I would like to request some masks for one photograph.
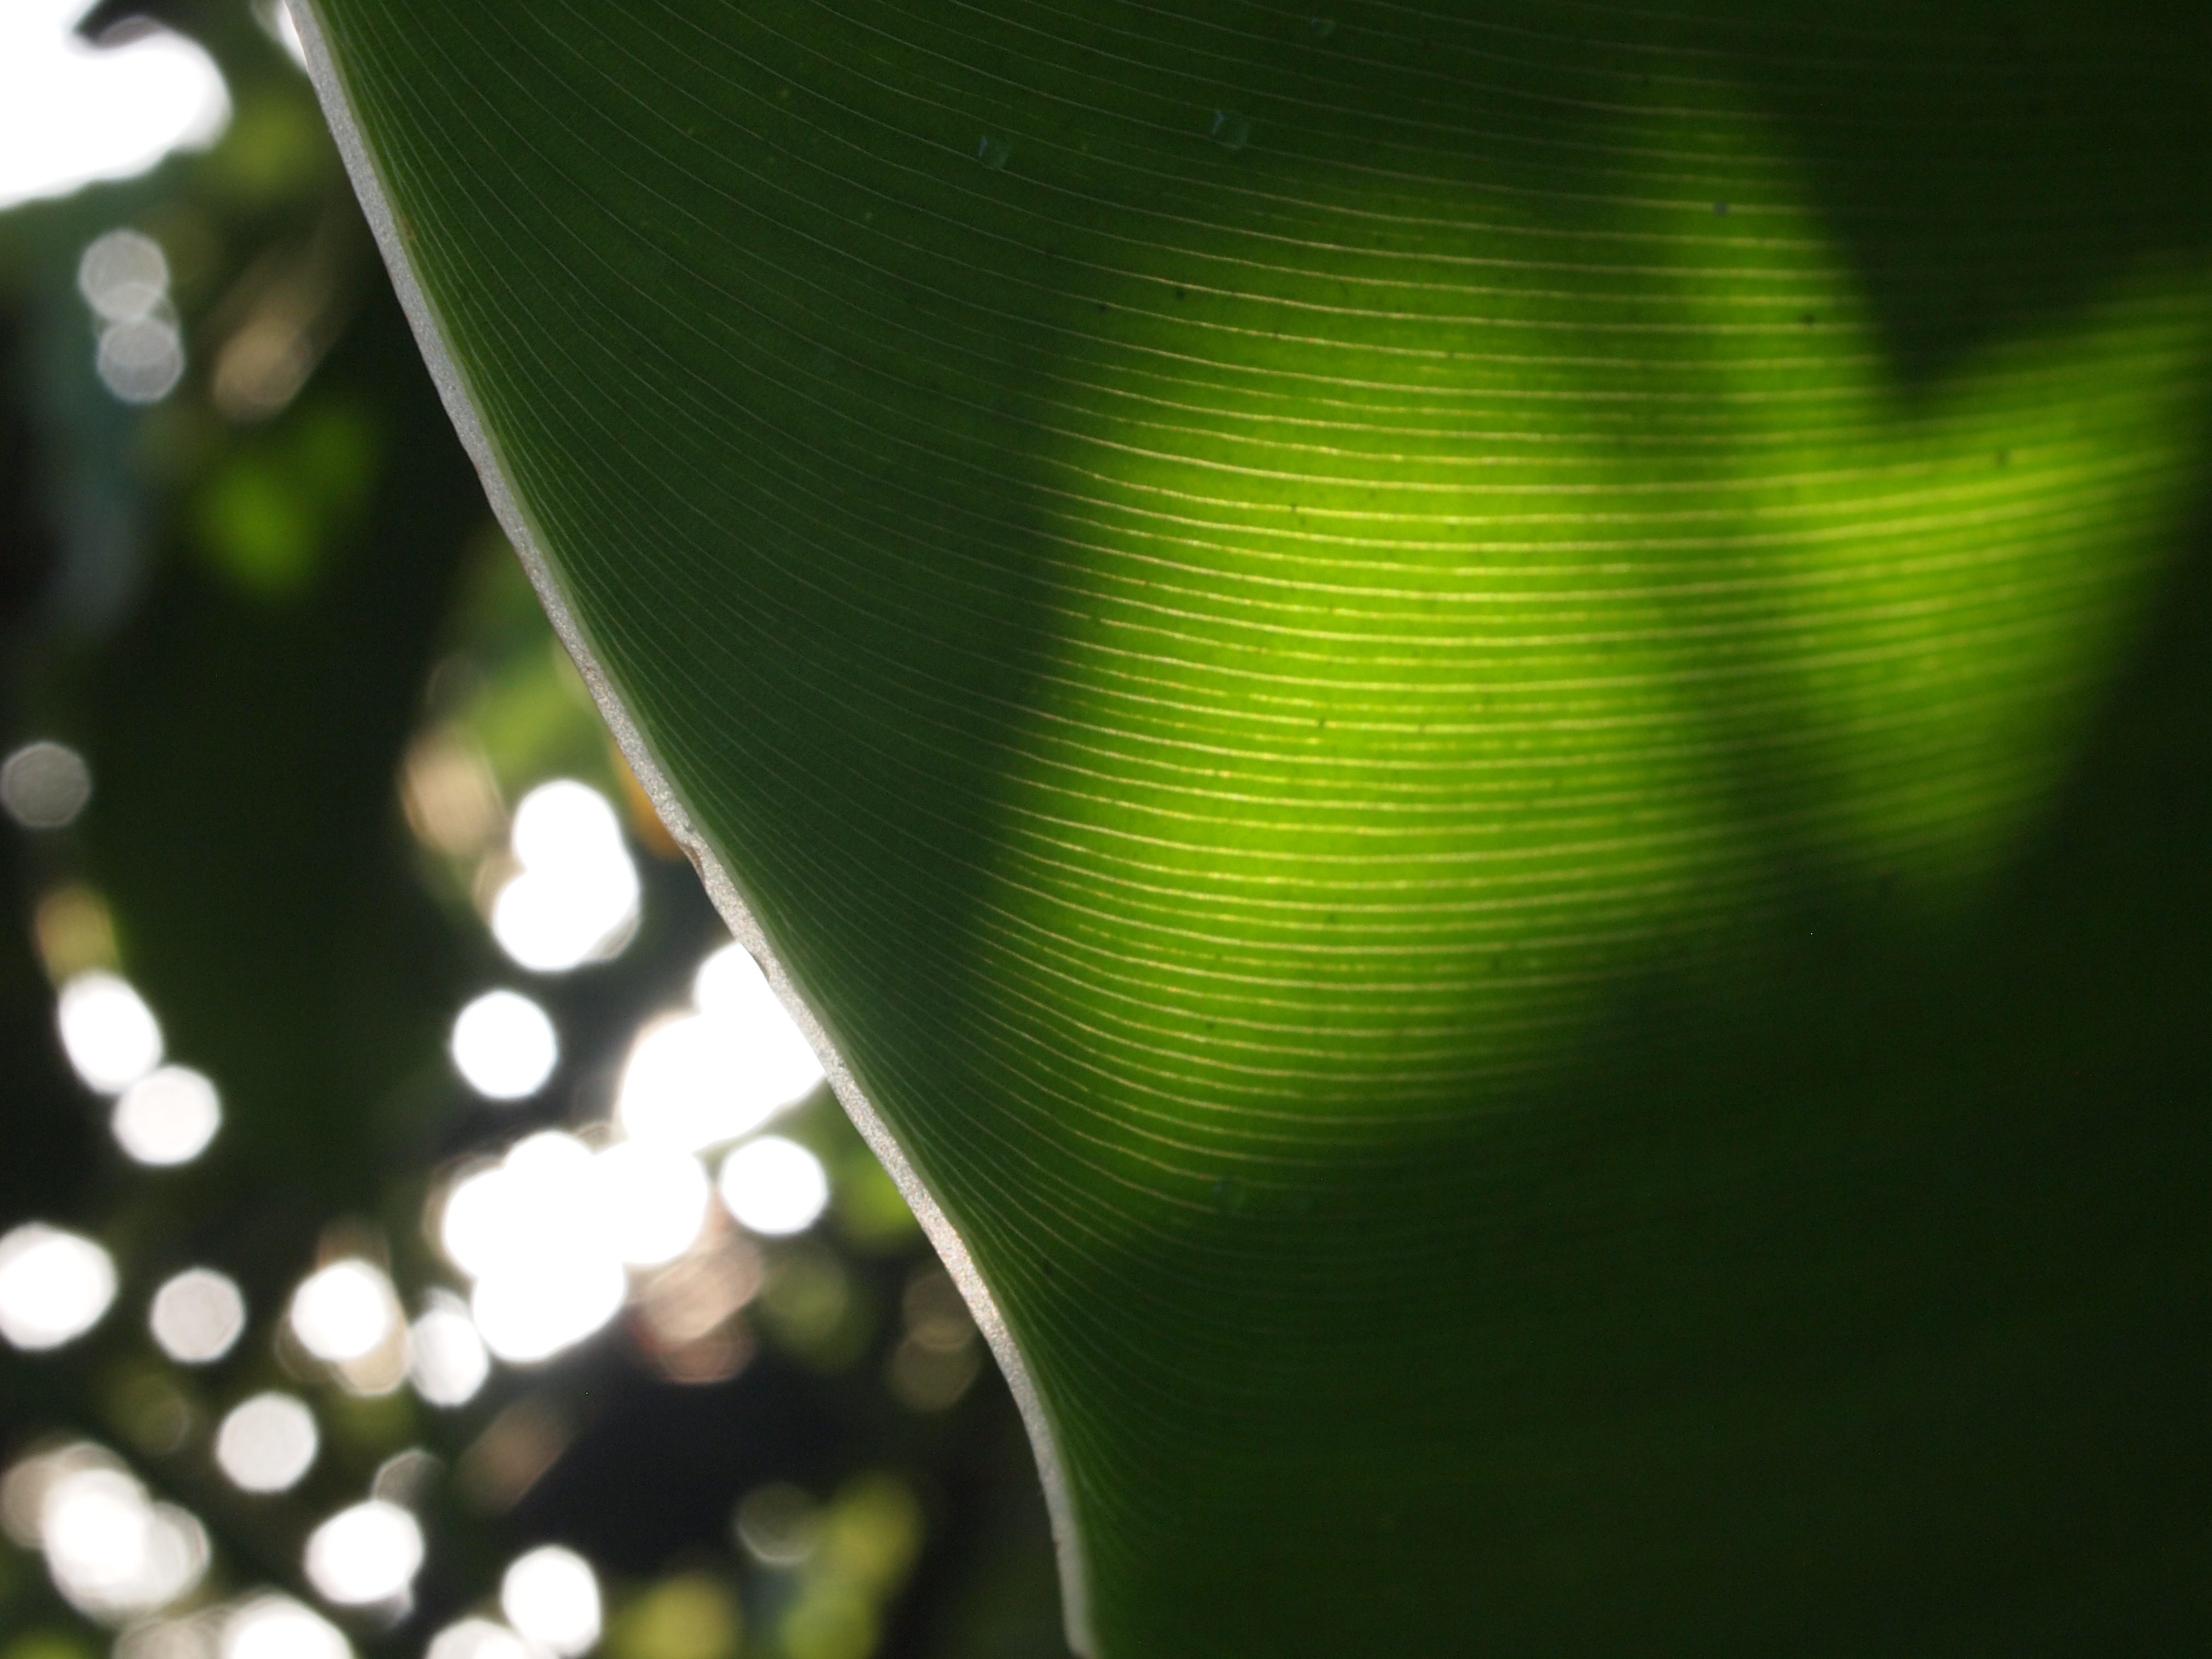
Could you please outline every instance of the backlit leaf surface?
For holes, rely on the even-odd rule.
[[[966,1251],[1012,1340],[1065,1514],[1075,1631],[1104,1656],[2174,1651],[2212,1636],[2212,1129],[2208,1104],[2206,369],[2212,337],[2212,26],[2200,9],[2150,3],[1281,4],[1075,0],[314,0],[325,82],[514,522],[655,767]]]

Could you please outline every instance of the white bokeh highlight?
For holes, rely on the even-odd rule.
[[[204,1614],[196,1614],[188,1606],[178,1608],[173,1615],[139,1620],[120,1632],[110,1650],[111,1659],[218,1659],[220,1620]]]
[[[211,1080],[194,1069],[179,1066],[161,1066],[128,1085],[118,1098],[110,1117],[111,1133],[125,1154],[137,1163],[152,1167],[174,1167],[191,1162],[207,1148],[221,1127],[222,1115],[219,1094]]]
[[[0,6],[0,210],[32,199],[64,195],[92,181],[130,178],[147,170],[176,148],[205,147],[222,134],[231,106],[224,83],[213,61],[201,47],[171,31],[156,29],[111,49],[97,47],[72,32],[93,0],[9,0]]]
[[[392,1503],[374,1499],[341,1510],[318,1526],[307,1540],[303,1565],[308,1583],[327,1601],[339,1606],[369,1606],[394,1600],[406,1593],[423,1561],[426,1544],[419,1524],[409,1510]]]
[[[489,1099],[503,1102],[523,1099],[537,1092],[551,1075],[560,1058],[557,1037],[550,1018],[537,1002],[512,990],[499,989],[479,995],[465,1006],[456,1018],[448,1048],[455,1067],[473,1090]]]
[[[732,1216],[751,1233],[781,1237],[803,1231],[820,1217],[830,1196],[827,1175],[819,1159],[805,1147],[781,1136],[764,1136],[736,1147],[723,1162],[717,1183],[719,1194]]]
[[[160,1024],[140,994],[129,982],[113,973],[95,969],[73,975],[62,988],[57,1003],[57,1024],[65,1054],[82,1081],[96,1092],[118,1094],[154,1070],[162,1060],[164,1047]]]
[[[602,1622],[601,1599],[597,1577],[588,1563],[567,1547],[548,1545],[532,1550],[515,1560],[502,1577],[500,1600],[507,1621],[519,1635],[562,1659],[574,1659],[598,1642]]]
[[[313,1465],[319,1449],[319,1435],[313,1413],[301,1401],[272,1390],[252,1397],[228,1413],[218,1429],[215,1449],[217,1465],[232,1483],[246,1492],[267,1494],[287,1491],[302,1479]]]
[[[356,1257],[333,1262],[309,1276],[295,1291],[289,1312],[290,1324],[301,1346],[318,1358],[337,1365],[361,1359],[378,1350],[392,1336],[399,1318],[396,1297],[388,1279],[378,1268]]]
[[[823,1079],[820,1063],[748,952],[733,944],[708,957],[694,979],[694,1011],[648,1025],[635,1042],[619,1085],[616,1116],[625,1133],[634,1139],[695,1152],[745,1135],[812,1091]]]
[[[528,1643],[502,1623],[481,1618],[465,1618],[441,1630],[426,1648],[425,1659],[545,1659],[544,1650]]]
[[[352,1647],[337,1627],[288,1596],[266,1595],[255,1598],[234,1611],[223,1624],[220,1659],[353,1659]]]
[[[149,1307],[149,1329],[165,1353],[178,1364],[197,1365],[215,1363],[228,1353],[246,1328],[246,1309],[243,1294],[234,1281],[211,1268],[191,1268],[171,1278],[158,1289]]]
[[[94,368],[111,392],[126,403],[149,404],[166,397],[183,375],[185,359],[182,332],[168,294],[169,273],[166,257],[158,244],[138,232],[122,228],[105,234],[88,245],[79,261],[78,287],[99,324]]]
[[[605,1231],[593,1154],[573,1136],[549,1130],[520,1141],[499,1165],[477,1171],[458,1182],[447,1196],[441,1224],[441,1243],[456,1267],[476,1280],[470,1302],[474,1322],[486,1346],[500,1358],[521,1364],[541,1361],[586,1339],[611,1319],[627,1297],[627,1276]]]
[[[81,295],[97,318],[106,324],[136,320],[151,314],[167,297],[171,275],[165,253],[155,240],[126,228],[103,234],[86,246],[78,262],[77,285]]]
[[[186,365],[181,331],[177,323],[167,316],[156,315],[109,325],[100,331],[94,355],[94,370],[111,393],[125,403],[144,405],[162,400],[181,380]]]
[[[776,996],[758,964],[742,945],[733,943],[709,955],[696,973],[693,989],[694,1004],[701,1014],[728,1030],[744,1055],[751,1088],[759,1096],[785,1105],[803,1097],[823,1079],[823,1067],[801,1031]]]
[[[697,1237],[710,1201],[710,1184],[697,1158],[673,1148],[636,1142],[619,1142],[597,1153],[594,1173],[599,1212],[611,1248],[622,1261],[633,1267],[659,1267],[684,1255]]]
[[[48,1487],[40,1512],[40,1541],[55,1587],[77,1609],[95,1619],[118,1623],[161,1608],[196,1588],[208,1566],[207,1535],[196,1517],[173,1505],[151,1502],[141,1483],[120,1468],[94,1467],[64,1473]]]
[[[509,849],[521,870],[495,896],[489,919],[494,938],[514,961],[533,972],[561,972],[614,955],[628,941],[638,918],[640,884],[613,808],[598,791],[574,780],[558,780],[535,787],[517,805]]]
[[[18,1350],[39,1352],[57,1348],[92,1329],[105,1314],[117,1293],[117,1279],[112,1260],[101,1246],[82,1235],[38,1222],[22,1224],[0,1239],[0,1336]]]
[[[410,1327],[409,1342],[409,1376],[417,1394],[429,1405],[449,1409],[465,1405],[477,1395],[488,1377],[490,1364],[489,1353],[465,1303],[446,1291],[432,1292],[427,1308]]]
[[[626,1135],[681,1152],[693,1152],[744,1133],[764,1121],[772,1107],[746,1098],[739,1082],[741,1058],[727,1033],[702,1016],[689,1014],[651,1024],[636,1039],[623,1071],[617,1097],[617,1119]]]

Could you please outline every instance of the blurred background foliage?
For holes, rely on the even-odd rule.
[[[120,1649],[149,1659],[254,1659],[239,1611],[273,1591],[316,1610],[360,1654],[416,1655],[465,1619],[499,1620],[508,1564],[549,1540],[586,1560],[604,1596],[599,1647],[613,1659],[868,1659],[869,1655],[1022,1656],[1061,1652],[1046,1521],[1011,1401],[898,1195],[818,1085],[773,1124],[828,1170],[828,1209],[799,1233],[753,1238],[715,1209],[684,1256],[629,1277],[623,1311],[542,1364],[499,1364],[460,1403],[433,1404],[400,1368],[317,1359],[284,1311],[318,1264],[364,1262],[411,1319],[468,1285],[438,1245],[438,1208],[457,1177],[533,1132],[575,1129],[599,1143],[639,1032],[685,1003],[694,972],[727,936],[621,763],[494,523],[415,350],[277,15],[236,0],[101,6],[75,21],[82,39],[121,52],[158,25],[198,41],[221,67],[230,108],[220,137],[138,175],[0,211],[0,751],[83,759],[90,787],[40,808],[27,762],[0,835],[1,1236],[44,1224],[96,1243],[117,1281],[88,1328],[50,1346],[0,1350],[0,1458],[11,1474],[0,1561],[0,1659],[70,1659]],[[486,921],[517,866],[507,836],[516,804],[554,779],[580,781],[615,806],[637,883],[634,924],[574,971],[529,972],[501,949]],[[134,986],[158,1018],[168,1057],[215,1081],[222,1123],[203,1152],[172,1167],[133,1162],[57,1036],[59,989],[104,972]],[[172,1594],[100,1595],[70,1577],[40,1527],[42,1496],[88,1468],[206,1542]],[[364,1607],[333,1603],[302,1565],[317,1525],[372,1496],[416,1516],[427,1553],[408,1589]],[[472,1091],[447,1052],[458,1010],[493,987],[524,993],[550,1015],[561,1058],[544,1085],[508,1103]],[[289,1491],[247,1492],[217,1464],[217,1430],[237,1403],[271,1390],[307,1403],[321,1451]],[[179,1364],[149,1329],[155,1291],[189,1268],[213,1268],[243,1292],[244,1335],[211,1362]],[[121,229],[158,246],[167,286],[117,324],[80,268],[90,246]],[[489,1654],[489,1625],[464,1626],[441,1659]]]

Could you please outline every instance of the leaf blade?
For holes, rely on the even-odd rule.
[[[1894,1399],[1936,1300],[1905,1294],[1918,1240],[1950,1296],[1982,1273],[2031,1310],[2057,1269],[2032,1237],[1948,1218],[2002,1191],[2062,1196],[2118,1273],[2118,1195],[2048,1162],[1990,1170],[1971,1156],[2019,1080],[1960,1075],[1887,977],[1952,998],[2021,908],[2005,900],[2191,507],[2204,289],[2191,269],[2076,272],[2055,254],[2100,173],[1985,240],[2018,257],[1993,330],[1937,325],[1958,283],[1926,228],[1882,210],[1898,151],[1998,107],[1995,81],[1942,95],[1870,40],[1792,20],[1618,21],[1594,63],[1559,29],[1380,11],[1334,31],[1249,10],[928,16],[893,7],[660,8],[629,21],[508,6],[453,18],[348,0],[323,7],[431,305],[571,613],[720,866],[946,1215],[1037,1373],[1046,1456],[1064,1459],[1106,1651],[1331,1650],[1382,1626],[1442,1651],[1483,1638],[1616,1647],[1655,1600],[1710,1632],[1716,1587],[1747,1577],[1775,1627],[1899,1570],[1870,1532],[1811,1568],[1808,1512],[1755,1483],[1675,1537],[1665,1516],[1715,1468],[1798,1480],[1863,1517],[1899,1519],[1901,1454],[1854,1469],[1855,1437],[1886,1408],[1901,1445],[1994,1397],[2025,1468],[2033,1402],[2094,1394],[2026,1347],[1978,1330]],[[1802,138],[1769,105],[1842,63],[1840,80],[1888,119],[1874,168]],[[2041,79],[2102,119],[2106,64],[2158,40],[2156,19],[2127,17]],[[2196,246],[2202,204],[2160,173],[2128,198],[2126,250]],[[1987,1603],[1990,1567],[1907,1525],[1951,1570],[1923,1612],[1930,1629]],[[2185,1165],[2202,1142],[2154,1113],[2125,1131]],[[1814,1052],[1856,1082],[1778,1113]],[[1872,1062],[1829,1029],[1835,994],[1881,1035]],[[1792,954],[1807,921],[1844,942],[1840,964]],[[1316,1492],[1375,1522],[1356,1536],[1305,1510]],[[2032,1123],[2079,1122],[2080,1105],[2029,1090]],[[1987,1522],[1999,1483],[1986,1474],[1953,1513]],[[1472,1570],[1486,1606],[1435,1605]],[[2160,132],[2201,137],[2171,99]],[[2054,1505],[2022,1537],[2068,1536]]]

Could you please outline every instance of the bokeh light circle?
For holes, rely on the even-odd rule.
[[[167,1065],[131,1084],[118,1098],[110,1120],[111,1131],[118,1146],[136,1162],[152,1167],[173,1167],[192,1162],[211,1142],[223,1121],[219,1095],[211,1080],[192,1068]]]
[[[717,1185],[721,1199],[733,1218],[752,1232],[773,1237],[797,1234],[812,1224],[826,1206],[830,1194],[827,1175],[819,1159],[805,1147],[781,1136],[763,1136],[738,1146],[723,1161]]]
[[[309,1583],[324,1599],[340,1606],[368,1606],[392,1600],[405,1593],[422,1563],[426,1547],[420,1525],[408,1510],[392,1503],[374,1499],[342,1510],[321,1523],[307,1539],[303,1569]]]
[[[252,1600],[234,1612],[224,1623],[221,1644],[221,1659],[352,1659],[352,1649],[343,1635],[325,1620],[289,1598],[270,1595]]]
[[[523,1099],[537,1092],[551,1075],[559,1060],[559,1043],[551,1019],[537,1002],[512,990],[498,989],[477,996],[462,1009],[453,1029],[448,1051],[456,1068],[473,1090],[488,1098],[502,1102]]]
[[[36,1352],[59,1347],[95,1326],[113,1300],[118,1284],[112,1260],[101,1246],[81,1235],[34,1221],[20,1225],[0,1239],[0,1335],[17,1349]]]
[[[64,1052],[83,1083],[101,1093],[118,1094],[154,1070],[163,1057],[163,1040],[159,1023],[138,992],[119,975],[96,969],[75,975],[62,987],[57,1003],[57,1021]]]
[[[297,1484],[313,1465],[319,1450],[319,1435],[313,1413],[302,1401],[282,1392],[270,1391],[251,1397],[228,1413],[218,1429],[215,1447],[217,1466],[240,1490],[261,1495],[285,1491]]]
[[[324,1267],[302,1282],[295,1293],[289,1310],[290,1323],[302,1346],[317,1358],[336,1364],[359,1359],[376,1351],[392,1334],[398,1316],[392,1286],[380,1271],[360,1259],[345,1259]]]
[[[517,1633],[564,1659],[584,1653],[598,1641],[601,1626],[601,1599],[596,1576],[588,1563],[568,1548],[550,1545],[533,1549],[515,1560],[502,1577],[500,1607]]]
[[[184,1364],[206,1364],[219,1360],[230,1352],[246,1327],[246,1304],[239,1286],[228,1276],[207,1268],[192,1268],[170,1278],[157,1291],[149,1307],[149,1325],[156,1342],[171,1359]]]

